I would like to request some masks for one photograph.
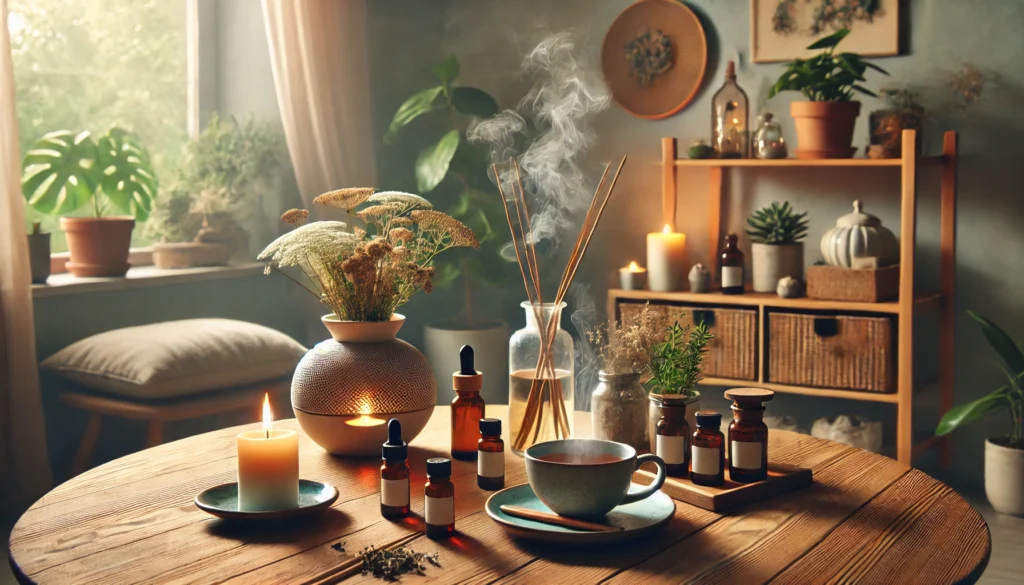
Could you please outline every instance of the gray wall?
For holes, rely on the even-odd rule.
[[[869,87],[910,84],[936,87],[964,63],[971,63],[992,77],[981,100],[971,108],[931,120],[924,138],[928,153],[940,150],[942,128],[961,131],[957,313],[956,400],[974,398],[1001,383],[993,355],[962,310],[979,309],[1024,339],[1019,290],[1024,283],[1019,266],[1024,237],[1017,220],[1024,208],[1020,196],[1023,119],[1017,110],[1024,74],[1018,64],[1024,48],[1024,4],[1016,0],[987,0],[983,3],[954,0],[915,0],[906,7],[902,40],[906,55],[878,60],[893,78],[871,77]],[[530,85],[519,72],[519,59],[546,31],[575,30],[595,65],[603,34],[630,0],[451,0],[446,3],[387,0],[372,2],[374,120],[381,134],[395,109],[409,93],[429,83],[429,66],[450,50],[460,56],[463,80],[493,93],[503,106],[514,105]],[[598,232],[597,244],[577,281],[588,284],[599,307],[616,268],[645,255],[643,234],[660,227],[660,138],[677,136],[683,146],[710,133],[710,99],[723,80],[726,59],[738,59],[740,83],[750,95],[753,113],[759,110],[762,88],[779,74],[783,66],[749,63],[749,0],[709,0],[688,3],[701,16],[710,44],[710,58],[704,84],[694,102],[677,115],[662,121],[642,121],[615,107],[601,115],[596,125],[602,141],[592,152],[593,160],[608,160],[627,153],[631,159]],[[745,214],[753,207],[784,199],[810,212],[812,228],[808,243],[808,263],[814,260],[818,237],[857,199],[898,233],[899,173],[896,169],[749,170],[728,171],[725,229],[741,231]],[[704,259],[709,250],[706,223],[706,173],[694,168],[680,174],[679,230],[686,232],[692,261]],[[895,421],[892,407],[840,400],[781,395],[769,408],[774,414],[793,413],[806,428],[818,416],[852,413],[883,421],[891,431]],[[918,279],[924,288],[937,286],[938,185],[935,171],[921,171]],[[979,477],[984,436],[1005,430],[1003,418],[957,434],[954,439],[955,474],[972,481]],[[392,149],[379,146],[381,187],[409,186],[412,167]],[[916,360],[922,372],[935,369],[934,319],[919,321]],[[923,437],[935,427],[935,391],[916,398],[915,425]],[[436,296],[420,299],[411,314],[454,314],[458,297]],[[792,96],[779,96],[768,104],[792,141],[794,134],[787,107]],[[503,313],[516,328],[522,325],[519,309],[512,303]],[[856,145],[866,144],[866,116],[862,116],[856,131]],[[927,456],[916,463],[927,468],[935,462]],[[881,104],[867,98],[864,112]],[[741,249],[749,250],[749,243],[741,237]]]

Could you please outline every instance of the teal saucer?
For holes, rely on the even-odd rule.
[[[219,485],[205,490],[196,496],[194,500],[196,506],[202,510],[219,518],[235,520],[277,520],[302,516],[319,512],[329,507],[337,500],[340,492],[333,486],[315,481],[299,479],[298,507],[293,508],[264,511],[242,511],[238,509],[238,484],[234,482]]]
[[[584,531],[507,515],[499,509],[503,505],[519,506],[550,513],[550,509],[537,498],[529,484],[523,484],[499,491],[490,496],[485,505],[487,514],[506,529],[510,534],[521,538],[545,542],[576,545],[585,545],[625,541],[641,537],[656,531],[669,522],[675,512],[675,503],[670,497],[660,491],[645,499],[631,504],[619,506],[608,513],[603,521],[610,525],[621,526],[623,530],[603,532]],[[646,487],[633,483],[630,492]]]

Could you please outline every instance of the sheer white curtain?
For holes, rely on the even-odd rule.
[[[0,124],[0,479],[0,506],[5,507],[28,503],[48,490],[52,481],[47,455],[45,429],[40,396],[30,280],[30,271],[22,196],[20,190],[20,156],[14,98],[14,83],[7,18],[7,0],[0,0]]]
[[[366,0],[262,0],[276,90],[288,147],[302,197],[308,209],[314,196],[340,187],[375,186],[374,138],[370,118],[367,13]]]

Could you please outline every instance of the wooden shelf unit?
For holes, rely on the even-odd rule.
[[[939,415],[947,412],[953,404],[955,262],[958,134],[951,131],[944,134],[942,156],[918,157],[913,148],[905,148],[902,157],[897,159],[760,160],[756,159],[715,159],[693,160],[678,158],[678,141],[674,138],[662,138],[662,197],[663,223],[675,228],[676,223],[678,172],[693,166],[709,173],[709,255],[704,264],[717,276],[718,253],[722,240],[723,169],[734,167],[800,168],[815,167],[894,167],[900,169],[900,282],[898,300],[881,303],[859,303],[810,299],[782,299],[770,294],[722,295],[718,293],[698,294],[683,292],[609,291],[609,315],[618,315],[617,307],[620,300],[655,300],[758,307],[759,381],[706,378],[703,383],[711,385],[737,386],[753,384],[781,392],[895,404],[897,411],[897,460],[910,466],[913,457],[933,447],[939,447],[941,465],[947,468],[951,460],[948,440],[929,438],[914,446],[912,432],[912,418],[914,394],[913,373],[914,346],[913,333],[914,315],[937,311],[939,320],[938,357]],[[897,376],[896,392],[888,394],[775,384],[764,382],[765,314],[767,308],[891,314],[898,321],[896,349]],[[940,237],[940,290],[936,293],[921,293],[915,290],[914,268],[915,264],[918,196],[917,169],[922,166],[936,166],[941,172],[939,233]],[[901,144],[917,145],[916,131],[904,130]]]

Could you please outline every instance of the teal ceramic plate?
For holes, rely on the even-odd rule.
[[[309,480],[299,479],[299,487],[298,506],[294,508],[256,512],[238,510],[238,483],[232,482],[212,487],[198,494],[194,499],[195,505],[204,511],[220,518],[235,520],[260,520],[283,519],[296,517],[319,512],[329,507],[338,499],[339,491],[331,485]]]
[[[617,507],[607,514],[605,521],[609,524],[624,527],[622,531],[598,532],[582,531],[507,515],[499,509],[503,505],[520,506],[550,513],[550,509],[537,498],[528,483],[502,490],[490,496],[485,505],[488,515],[514,536],[537,541],[578,545],[585,545],[629,540],[644,536],[658,530],[669,522],[675,511],[675,503],[670,497],[660,491],[641,501]],[[631,491],[641,489],[645,486],[633,483]]]

